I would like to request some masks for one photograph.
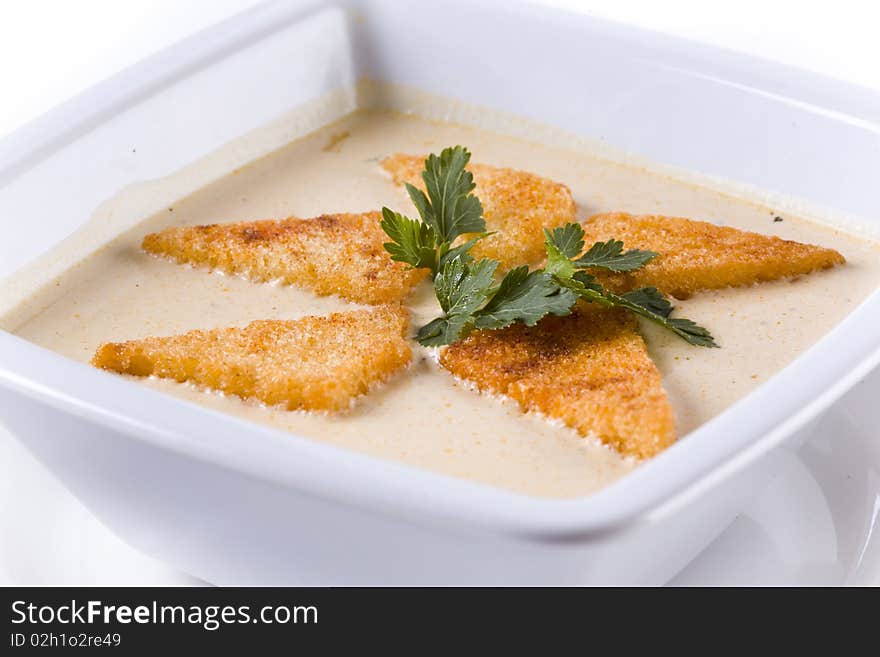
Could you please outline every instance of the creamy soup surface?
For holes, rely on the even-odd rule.
[[[423,153],[456,144],[467,145],[476,162],[526,169],[569,185],[577,202],[579,220],[602,210],[668,214],[704,220],[835,248],[847,258],[846,266],[793,280],[700,294],[676,304],[677,312],[711,329],[722,349],[699,349],[650,326],[643,326],[648,348],[659,369],[676,415],[679,439],[753,390],[820,338],[880,284],[880,247],[872,242],[743,197],[674,178],[647,167],[611,162],[583,148],[563,149],[470,126],[384,110],[360,110],[233,171],[172,204],[107,243],[43,289],[35,291],[0,324],[25,339],[85,363],[101,343],[225,326],[242,326],[255,319],[292,318],[355,308],[337,297],[320,297],[294,287],[260,284],[176,264],[147,255],[138,248],[144,234],[170,226],[377,210],[384,204],[416,216],[404,191],[394,186],[377,161],[394,152]],[[612,482],[638,465],[597,442],[538,416],[521,414],[514,402],[479,395],[438,367],[429,353],[416,346],[413,365],[370,396],[362,397],[350,413],[328,416],[285,411],[206,392],[189,385],[149,378],[140,383],[206,406],[324,442],[387,459],[536,496],[571,497],[586,495]],[[429,286],[422,286],[412,300],[414,328],[438,313]]]

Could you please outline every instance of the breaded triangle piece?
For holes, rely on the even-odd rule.
[[[137,376],[151,376],[191,382],[246,399],[255,399],[269,405],[280,405],[292,410],[338,411],[348,408],[355,398],[368,392],[372,386],[384,380],[411,361],[411,349],[404,335],[408,325],[408,316],[402,307],[381,306],[373,309],[306,317],[293,321],[273,320],[254,321],[244,328],[224,328],[206,331],[196,330],[180,335],[102,344],[91,361],[96,367]]]
[[[324,215],[311,219],[290,218],[286,219],[170,228],[145,236],[142,246],[147,252],[172,258],[179,262],[206,266],[232,274],[243,274],[253,280],[263,282],[276,280],[310,289],[320,295],[336,294],[352,301],[369,304],[400,302],[425,275],[424,271],[408,270],[406,265],[392,261],[382,245],[387,238],[380,225],[381,215],[377,211],[360,214],[340,214]]]
[[[545,255],[543,227],[553,228],[575,220],[575,205],[570,190],[564,185],[528,172],[479,164],[469,164],[467,168],[473,175],[476,186],[474,192],[482,203],[487,230],[497,232],[476,245],[472,252],[477,259],[484,257],[499,260],[503,269],[539,261]],[[426,156],[396,154],[381,160],[382,167],[390,173],[397,184],[409,183],[425,191],[425,186],[421,176]]]
[[[626,248],[648,249],[662,254],[641,269],[627,274],[601,275],[602,281],[610,288],[620,291],[651,285],[677,298],[687,298],[696,291],[746,285],[801,275],[845,263],[844,257],[835,250],[689,219],[654,215],[633,215],[622,212],[594,215],[583,224],[587,245],[614,238],[623,241]]]
[[[448,347],[441,355],[440,363],[457,376],[473,383],[481,390],[506,395],[516,400],[524,411],[538,411],[575,429],[583,436],[594,436],[626,455],[645,458],[655,455],[674,441],[674,416],[661,382],[660,374],[648,354],[634,318],[622,311],[603,309],[582,304],[568,317],[547,317],[534,327],[517,324],[505,329],[474,332],[467,338]]]

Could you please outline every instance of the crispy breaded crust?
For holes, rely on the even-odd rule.
[[[439,362],[457,376],[474,383],[482,390],[506,395],[516,400],[524,411],[538,411],[575,429],[583,436],[595,436],[624,454],[644,458],[655,455],[674,441],[674,417],[657,369],[648,354],[633,317],[622,311],[601,309],[580,304],[568,317],[548,317],[532,328],[519,324],[500,330],[475,332],[465,339],[448,347],[441,355]]]
[[[425,275],[425,271],[409,270],[405,264],[392,261],[382,245],[387,239],[380,226],[381,216],[378,212],[325,215],[312,219],[289,218],[277,221],[272,220],[171,228],[145,236],[142,246],[148,252],[173,258],[178,262],[203,265],[232,274],[242,274],[261,282],[276,280],[308,288],[321,295],[335,294],[353,301],[370,304],[380,304],[402,301]]]
[[[479,164],[469,164],[467,168],[473,175],[476,186],[474,193],[478,196],[483,206],[487,230],[498,232],[475,245],[472,252],[476,258],[486,257],[498,260],[503,269],[539,261],[545,254],[542,227],[552,228],[575,220],[576,208],[569,189],[564,185],[528,172]],[[396,154],[382,160],[381,164],[392,176],[396,184],[411,183],[424,191],[425,187],[421,175],[426,157]]]
[[[747,285],[805,274],[844,263],[844,257],[835,250],[683,218],[649,215],[638,216],[625,213],[609,213],[592,216],[584,224],[587,245],[613,238],[622,240],[627,248],[649,249],[662,254],[641,269],[627,274],[601,274],[602,282],[617,292],[652,285],[677,298],[686,298],[700,290]]]
[[[103,344],[90,362],[96,367],[137,376],[155,376],[183,382],[188,381],[246,399],[255,399],[270,405],[281,405],[290,410],[338,411],[349,407],[353,399],[368,392],[373,385],[384,380],[411,361],[411,349],[404,335],[408,325],[408,314],[400,306],[381,306],[373,309],[331,314],[325,317],[313,316],[291,321],[275,320],[254,321],[244,328],[225,328],[206,331],[196,330],[181,335]]]

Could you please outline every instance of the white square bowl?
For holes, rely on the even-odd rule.
[[[360,455],[201,408],[59,356],[0,331],[0,420],[106,524],[132,545],[210,582],[265,584],[520,584],[661,583],[674,574],[723,529],[775,470],[781,457],[807,439],[811,425],[840,395],[880,362],[880,296],[876,292],[824,338],[756,391],[617,483],[589,497],[561,501],[533,498]],[[132,184],[169,174],[304,103],[338,91],[342,100],[326,122],[358,107],[353,85],[364,77],[409,86],[531,119],[662,162],[832,207],[867,229],[880,230],[880,200],[875,190],[880,163],[880,95],[768,63],[568,13],[512,2],[450,0],[436,3],[352,0],[336,2],[275,2],[254,9],[182,43],[98,86],[0,143],[0,216],[15,227],[0,245],[0,275],[19,269],[85,223],[99,203]],[[4,296],[15,297],[14,277],[2,281]],[[260,153],[242,152],[243,163]]]

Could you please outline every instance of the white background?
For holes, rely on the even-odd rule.
[[[1,0],[0,5],[0,78],[3,82],[3,101],[0,105],[0,137],[84,89],[200,29],[256,4],[255,0]],[[830,2],[752,0],[718,3],[701,0],[542,0],[550,4],[744,52],[880,89],[880,40],[876,36],[880,11],[876,2],[845,0]],[[0,433],[0,584],[123,584],[188,583],[190,579],[132,551],[108,533],[7,435]]]
[[[4,98],[0,106],[0,136],[84,89],[204,27],[259,3],[253,0],[0,0],[0,78],[4,85]],[[880,89],[880,41],[877,37],[880,4],[871,0],[840,0],[820,2],[809,0],[738,0],[734,2],[710,2],[699,0],[537,0],[541,2],[733,49]]]

